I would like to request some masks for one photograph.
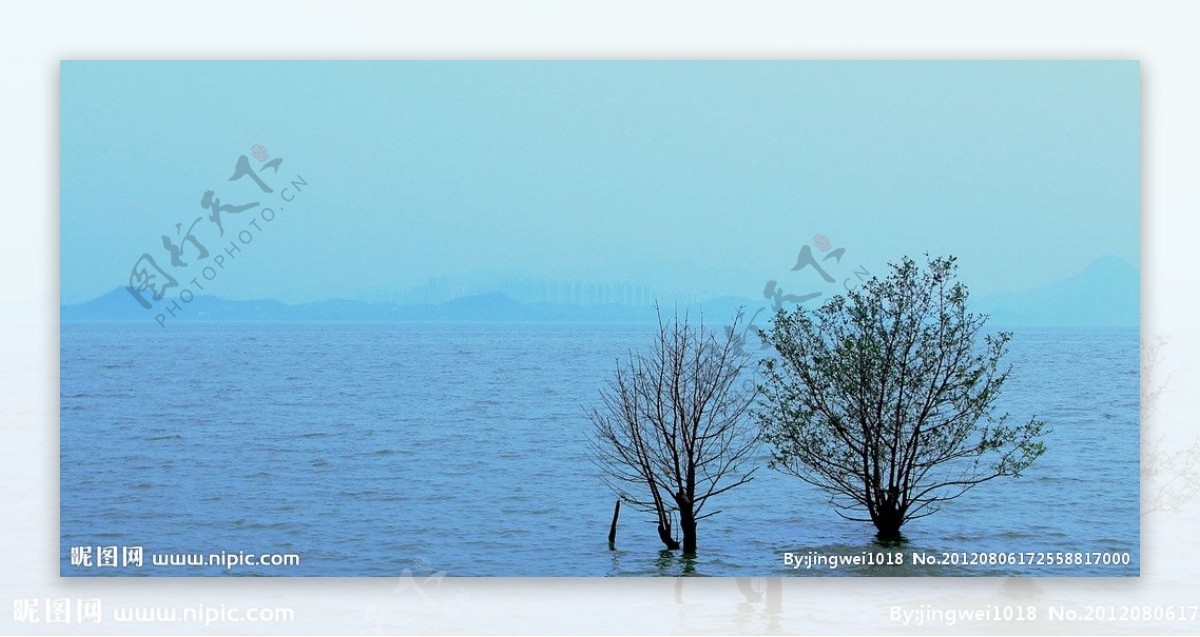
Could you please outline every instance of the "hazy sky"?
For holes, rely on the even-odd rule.
[[[64,62],[61,68],[61,277],[63,302],[83,301],[129,283],[131,267],[147,252],[169,273],[173,265],[161,237],[189,227],[212,260],[263,207],[277,207],[279,188],[299,175],[309,184],[268,224],[206,285],[205,292],[232,298],[275,298],[291,301],[353,296],[362,290],[410,286],[431,277],[645,283],[657,290],[755,297],[770,277],[802,291],[805,273],[789,273],[801,248],[820,232],[846,251],[841,265],[828,264],[839,279],[861,265],[877,272],[888,259],[925,252],[959,255],[964,277],[977,294],[1028,288],[1068,276],[1104,254],[1139,262],[1139,64],[1119,62]],[[200,203],[208,189],[226,204],[261,203],[257,209],[222,215],[223,238]],[[275,192],[265,194],[248,178],[228,181],[241,154]],[[196,247],[183,243],[181,284],[200,273]],[[280,162],[277,175],[250,154],[255,143]]]

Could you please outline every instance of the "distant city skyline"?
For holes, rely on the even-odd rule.
[[[658,294],[643,285],[519,280],[493,285],[435,277],[420,285],[394,290],[388,288],[314,302],[287,304],[273,299],[239,300],[204,294],[168,304],[149,316],[131,303],[127,289],[119,288],[83,304],[63,304],[59,318],[64,322],[93,321],[135,321],[163,326],[181,321],[286,321],[483,322],[620,323],[653,321],[654,306],[700,313],[708,317],[731,317],[740,309],[750,324],[768,320],[776,309],[813,308],[874,275],[861,269],[846,279],[826,281],[824,286],[800,289],[775,280],[767,281],[758,297],[738,297],[689,294],[672,297]],[[1137,327],[1140,323],[1140,268],[1111,255],[1097,260],[1078,273],[1047,285],[1021,291],[971,297],[971,311],[988,315],[991,327]]]
[[[466,296],[494,292],[499,292],[521,303],[547,303],[585,305],[612,303],[631,305],[646,305],[654,302],[655,296],[651,288],[643,284],[622,282],[562,281],[531,279],[504,280],[498,283],[479,282],[464,278],[440,276],[427,278],[423,284],[412,286],[380,286],[370,289],[355,291],[351,299],[372,302],[388,302],[400,305],[413,305],[441,303]]]

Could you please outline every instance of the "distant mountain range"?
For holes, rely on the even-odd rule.
[[[656,316],[652,307],[621,305],[579,305],[517,302],[502,293],[492,292],[429,305],[401,305],[344,300],[331,300],[291,305],[272,300],[235,301],[213,296],[197,296],[189,303],[178,302],[181,309],[169,321],[377,321],[420,322],[653,322]],[[1040,288],[973,299],[971,309],[992,315],[991,326],[1045,326],[1138,327],[1140,316],[1140,292],[1139,269],[1119,259],[1106,256],[1075,275]],[[143,309],[125,288],[119,288],[88,302],[60,306],[62,322],[109,321],[155,321],[155,316],[165,312],[165,300],[153,309]],[[693,312],[702,308],[706,319],[725,322],[740,305],[750,314],[767,304],[767,300],[724,297],[687,308]],[[762,325],[767,317],[763,313],[756,323]]]
[[[646,322],[654,320],[654,308],[619,305],[590,306],[540,303],[522,304],[499,292],[492,292],[429,305],[402,305],[345,300],[333,300],[296,304],[287,304],[272,300],[238,301],[212,296],[197,296],[189,303],[178,302],[180,309],[169,321],[345,321],[474,322]],[[153,321],[172,302],[165,299],[153,309],[143,309],[125,288],[118,288],[105,295],[81,304],[61,306],[61,321]]]
[[[1030,290],[977,298],[973,308],[991,316],[991,323],[997,325],[1032,326],[1135,327],[1140,325],[1140,272],[1138,268],[1116,257],[1105,257],[1093,262],[1077,274],[1044,286]]]

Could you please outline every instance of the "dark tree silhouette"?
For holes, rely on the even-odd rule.
[[[987,317],[967,312],[968,289],[958,280],[955,258],[926,258],[925,268],[905,256],[882,281],[877,277],[811,311],[778,312],[770,329],[762,334],[778,356],[763,360],[764,383],[760,388],[761,406],[754,412],[772,449],[772,466],[827,491],[842,517],[873,522],[881,539],[897,539],[903,523],[938,511],[940,504],[958,497],[976,485],[1003,475],[1016,477],[1043,453],[1043,422],[1033,418],[1023,424],[1009,425],[1008,414],[995,415],[995,405],[1011,367],[1000,368],[1012,334],[983,335],[981,331]],[[856,518],[841,511],[858,511]]]
[[[625,503],[656,514],[659,537],[669,550],[681,548],[671,522],[677,514],[684,555],[697,553],[697,522],[720,511],[705,509],[710,499],[751,480],[755,468],[750,466],[758,443],[757,430],[747,414],[754,394],[738,385],[739,376],[746,370],[750,358],[739,350],[736,331],[709,330],[701,319],[699,326],[690,325],[686,315],[665,322],[660,311],[657,337],[647,353],[631,352],[625,361],[619,361],[615,374],[601,394],[601,404],[587,413],[594,426],[590,440],[594,457],[607,484]],[[740,311],[734,318],[734,327],[743,319]]]

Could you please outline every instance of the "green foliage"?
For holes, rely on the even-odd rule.
[[[1004,476],[1017,477],[1044,452],[1044,423],[1036,418],[1012,425],[1007,414],[997,415],[994,407],[1010,371],[1001,365],[1012,333],[983,334],[986,317],[967,312],[968,289],[958,280],[955,258],[927,258],[923,268],[907,257],[892,265],[886,279],[876,277],[812,310],[778,311],[770,328],[761,334],[778,356],[762,360],[763,381],[754,413],[772,450],[771,466],[826,490],[840,509],[865,512],[874,523],[882,535],[896,535],[904,522],[934,513],[942,502],[954,499],[981,482]]]

